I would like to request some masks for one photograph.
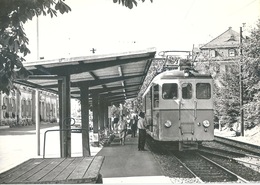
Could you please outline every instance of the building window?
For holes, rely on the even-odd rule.
[[[215,56],[216,58],[216,51],[214,50],[210,50],[210,57],[214,58]]]
[[[23,119],[25,116],[26,118],[26,101],[24,98],[21,103],[21,111]]]
[[[235,49],[229,49],[229,57],[234,57],[235,55]]]
[[[29,99],[28,101],[27,104],[28,102],[27,109],[27,116],[30,117],[32,116],[32,109],[31,102]]]
[[[12,102],[12,118],[15,118],[16,110],[16,103],[14,98],[12,98],[11,102],[12,100],[11,104]]]

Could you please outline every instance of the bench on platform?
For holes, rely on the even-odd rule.
[[[55,184],[59,183],[60,184],[71,183],[69,184],[88,183],[102,183],[102,175],[100,174],[100,170],[104,160],[104,156],[96,156],[94,157],[82,157],[60,158],[36,158],[30,159],[19,165],[7,171],[0,174],[0,184],[44,184],[48,183]]]

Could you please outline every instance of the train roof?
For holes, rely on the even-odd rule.
[[[177,70],[173,69],[175,70],[167,70],[163,72],[162,72],[155,77],[154,78],[147,89],[146,90],[143,95],[144,96],[150,88],[152,86],[153,82],[156,83],[158,83],[159,80],[176,79],[212,79],[212,76],[208,74],[204,74],[197,72],[193,70],[185,70],[187,69],[181,70]],[[185,73],[187,74],[188,73],[190,75],[186,76]]]
[[[207,74],[202,74],[193,70],[167,70],[169,71],[165,71],[156,76],[153,81],[159,80],[162,79],[188,79],[193,78],[208,79],[212,79],[211,75]],[[187,75],[188,73],[188,77]]]

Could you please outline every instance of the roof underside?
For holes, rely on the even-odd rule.
[[[17,82],[34,88],[38,88],[56,93],[58,92],[58,82],[57,77],[70,75],[71,89],[71,96],[75,98],[80,98],[80,86],[88,86],[90,91],[90,96],[97,94],[103,95],[110,103],[122,102],[126,99],[136,97],[143,83],[148,70],[154,57],[156,52],[154,48],[140,51],[135,51],[105,55],[95,55],[82,57],[64,58],[53,60],[43,60],[23,63],[25,68],[32,73],[27,81],[19,81]]]

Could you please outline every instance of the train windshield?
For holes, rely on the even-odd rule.
[[[178,84],[174,83],[166,83],[162,85],[162,95],[163,99],[176,99],[178,96]]]
[[[199,99],[210,99],[211,97],[211,85],[208,83],[197,83],[196,86],[196,98]]]
[[[182,98],[185,99],[191,99],[192,97],[192,84],[190,83],[186,83],[182,84]]]

